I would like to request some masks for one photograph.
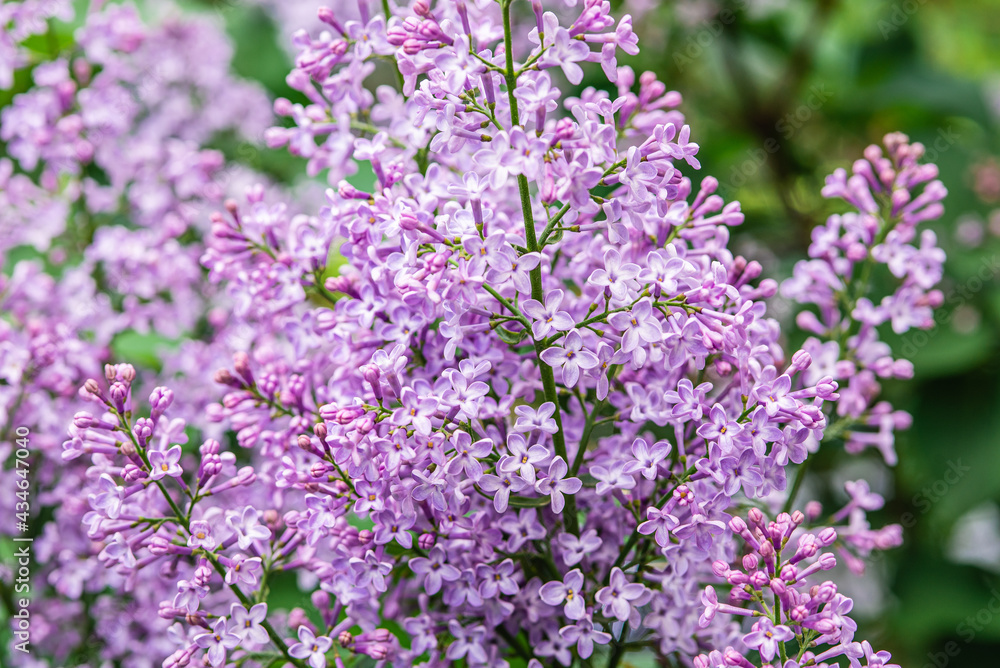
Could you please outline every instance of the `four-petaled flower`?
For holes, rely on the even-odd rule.
[[[521,307],[522,312],[533,320],[531,327],[533,337],[537,340],[543,339],[554,331],[569,331],[575,326],[575,322],[567,311],[559,310],[564,294],[562,290],[556,289],[547,293],[545,297],[545,306],[533,299],[526,300]]]
[[[563,368],[563,382],[568,387],[574,387],[580,378],[580,369],[590,370],[600,363],[598,357],[592,352],[584,348],[583,339],[577,331],[573,330],[567,334],[561,348],[555,346],[545,349],[540,356],[543,362],[555,368]]]
[[[582,487],[582,481],[574,477],[567,478],[568,466],[564,459],[560,456],[556,456],[550,464],[546,477],[536,481],[535,489],[541,494],[550,496],[552,511],[557,514],[561,513],[565,506],[564,494],[576,494]]]
[[[182,449],[180,445],[174,445],[168,451],[151,450],[148,454],[150,469],[149,479],[158,480],[166,476],[173,477],[179,477],[184,472],[179,463],[182,453]]]
[[[604,254],[604,269],[597,269],[593,271],[587,281],[591,285],[604,288],[607,294],[616,300],[622,301],[627,298],[630,290],[638,286],[636,279],[640,272],[640,267],[633,263],[623,263],[621,255],[618,250],[611,248]]]
[[[443,547],[436,545],[429,550],[428,557],[415,557],[410,559],[408,563],[413,572],[424,575],[424,588],[427,594],[433,595],[440,591],[443,581],[454,582],[460,577],[460,571],[446,562],[447,556]]]
[[[298,642],[289,647],[288,652],[291,657],[306,660],[312,668],[325,668],[327,663],[326,654],[332,646],[332,640],[325,636],[316,636],[309,627],[303,625],[298,628]]]
[[[560,629],[560,636],[565,640],[576,643],[578,653],[581,659],[587,659],[592,655],[594,644],[606,645],[613,639],[610,634],[597,629],[589,616],[582,618],[573,625],[565,626]]]
[[[603,606],[602,613],[607,617],[613,617],[621,621],[629,620],[634,610],[633,606],[638,604],[646,595],[648,590],[642,583],[629,583],[626,579],[623,571],[616,566],[611,571],[610,584],[597,592],[595,600]]]
[[[190,524],[190,534],[187,541],[187,546],[195,548],[201,548],[211,551],[218,544],[213,534],[211,525],[207,522],[202,520],[194,521]]]
[[[114,482],[110,475],[105,473],[100,476],[97,486],[98,490],[96,494],[89,494],[88,500],[92,508],[111,519],[117,519],[120,515],[124,499],[125,489]]]
[[[661,325],[654,313],[651,301],[647,299],[643,299],[634,305],[630,311],[614,313],[608,317],[608,322],[622,333],[621,350],[626,353],[632,353],[633,366],[638,367],[644,365],[647,356],[643,343],[658,343],[664,338]]]
[[[550,454],[547,448],[539,444],[528,446],[524,437],[520,434],[509,434],[507,441],[508,456],[503,458],[497,467],[500,473],[512,473],[517,472],[528,484],[534,484],[536,476],[535,464],[542,462],[548,458]]]
[[[237,554],[231,560],[231,564],[226,572],[225,579],[226,583],[230,585],[244,583],[252,587],[256,587],[263,573],[262,559],[258,557],[248,558],[242,554]]]
[[[564,613],[569,619],[576,620],[582,619],[586,612],[586,602],[583,593],[584,577],[582,572],[577,568],[566,574],[562,582],[556,581],[547,582],[539,590],[539,595],[542,601],[549,605],[554,607],[564,604]]]
[[[654,534],[654,539],[659,546],[665,547],[670,543],[669,532],[676,528],[679,524],[679,520],[671,514],[652,506],[647,509],[647,520],[638,526],[639,533],[645,535]]]
[[[260,645],[268,642],[269,638],[266,630],[262,624],[267,614],[267,603],[261,603],[254,605],[248,610],[239,603],[233,603],[230,610],[232,631],[240,636],[243,642]]]
[[[765,661],[771,661],[778,652],[779,643],[789,641],[795,636],[788,626],[781,625],[775,626],[770,618],[763,617],[753,625],[752,631],[743,637],[744,644],[748,647],[758,650]]]
[[[237,544],[241,550],[248,550],[255,540],[269,540],[272,531],[258,522],[259,511],[252,506],[246,506],[240,514],[231,514],[226,516],[226,523],[234,532],[237,537]]]
[[[554,434],[559,430],[556,421],[553,417],[555,410],[555,405],[551,402],[544,402],[538,409],[525,405],[516,406],[514,410],[518,417],[515,423],[515,430],[520,432],[541,431],[548,434]]]
[[[211,632],[195,636],[194,641],[197,646],[205,650],[209,661],[213,668],[217,668],[225,663],[227,651],[236,648],[240,643],[240,637],[227,629],[227,621],[225,617],[221,617],[214,624]]]
[[[478,483],[479,487],[485,492],[494,494],[494,508],[498,513],[502,513],[507,509],[509,502],[510,494],[519,492],[529,484],[525,480],[511,473],[507,473],[500,476],[489,474],[483,475]]]

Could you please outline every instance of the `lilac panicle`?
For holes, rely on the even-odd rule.
[[[858,570],[869,553],[899,544],[899,527],[870,528],[865,515],[884,501],[859,481],[846,486],[850,501],[822,524],[817,506],[795,497],[805,462],[828,440],[842,437],[851,453],[875,446],[893,463],[893,435],[909,418],[878,399],[878,378],[907,378],[913,370],[877,338],[880,326],[900,331],[930,324],[944,257],[922,224],[940,214],[944,191],[919,147],[896,133],[829,178],[823,193],[856,209],[828,219],[782,292],[811,307],[797,321],[816,336],[790,355],[766,306],[778,284],[728,247],[731,228],[744,222],[739,203],[723,201],[715,177],[699,177],[697,131],[685,121],[679,93],[617,61],[639,49],[631,16],[612,16],[607,1],[500,3],[414,0],[384,3],[342,3],[319,12],[314,30],[295,33],[295,68],[286,79],[303,101],[276,100],[273,111],[289,121],[266,132],[267,145],[286,148],[331,185],[319,204],[258,184],[235,190],[219,153],[202,148],[219,129],[250,130],[265,114],[230,129],[240,104],[260,114],[259,94],[207,66],[204,81],[156,75],[154,53],[182,57],[176,41],[200,43],[199,29],[150,31],[130,8],[112,5],[91,14],[77,41],[83,53],[34,68],[37,88],[16,98],[0,118],[11,157],[0,163],[0,179],[19,216],[42,221],[17,242],[48,253],[72,205],[113,212],[124,197],[137,226],[102,226],[84,253],[84,265],[61,282],[45,276],[36,262],[17,266],[2,288],[18,327],[0,331],[8,383],[53,397],[38,420],[71,424],[66,442],[47,445],[48,468],[61,467],[66,504],[43,545],[54,554],[56,534],[71,537],[47,577],[69,602],[92,593],[105,626],[126,598],[145,613],[138,630],[103,636],[149,636],[164,667],[266,659],[317,668],[362,656],[397,665],[507,665],[515,656],[534,665],[606,654],[615,664],[638,640],[697,667],[751,665],[749,656],[793,668],[845,657],[874,666],[890,659],[855,637],[850,600],[820,576],[840,558]],[[98,366],[115,334],[131,327],[181,334],[203,322],[214,332],[170,357],[162,386],[128,365]],[[215,100],[206,112],[159,119],[122,94],[144,68],[152,84],[139,97]],[[280,610],[267,595],[278,574],[293,574],[314,609]],[[100,318],[69,307],[106,287],[122,299],[100,304]],[[874,271],[889,272],[896,290],[885,297],[870,294]],[[360,164],[375,176],[369,193],[345,181]],[[22,119],[45,118],[49,134],[28,133]],[[90,181],[91,164],[109,170],[109,185]],[[393,85],[368,80],[388,64]],[[52,608],[69,621],[83,604]],[[807,508],[766,518],[764,508]],[[144,137],[158,150],[130,152]],[[114,646],[109,662],[132,651]],[[62,306],[46,311],[50,291]]]

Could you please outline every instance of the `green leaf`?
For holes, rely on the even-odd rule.
[[[522,330],[518,332],[512,332],[506,329],[502,325],[496,327],[495,330],[501,340],[511,345],[517,345],[525,338],[526,330]]]

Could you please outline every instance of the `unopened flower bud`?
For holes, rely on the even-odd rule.
[[[239,376],[245,381],[248,386],[253,386],[255,382],[253,374],[250,367],[250,360],[249,355],[245,352],[240,351],[233,354],[234,365],[234,369]]]
[[[835,529],[831,527],[827,527],[820,531],[817,538],[822,546],[826,547],[834,543],[837,538],[837,533]]]
[[[147,474],[140,468],[136,465],[131,463],[122,468],[121,477],[128,483],[133,483],[146,478]]]

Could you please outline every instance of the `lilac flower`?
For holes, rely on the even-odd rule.
[[[528,447],[527,442],[521,434],[509,434],[507,441],[507,448],[509,456],[502,459],[498,464],[498,471],[506,474],[517,473],[527,484],[534,484],[536,478],[535,465],[549,458],[550,453],[544,446],[536,444]]]
[[[452,582],[458,579],[461,571],[446,562],[446,554],[443,547],[436,545],[430,551],[427,557],[414,557],[409,560],[409,566],[413,572],[424,576],[424,588],[428,595],[433,595],[440,591],[443,581]]]
[[[640,267],[633,263],[623,263],[621,255],[616,249],[609,249],[604,255],[604,269],[595,269],[587,280],[588,284],[604,288],[611,297],[617,300],[622,301],[626,299],[630,290],[637,287],[636,277],[640,274]]]
[[[189,535],[187,541],[187,546],[195,548],[201,548],[211,551],[217,544],[211,525],[207,522],[202,520],[192,521],[189,530]]]
[[[616,350],[607,343],[599,342],[597,349],[596,356],[598,360],[598,364],[591,369],[591,373],[596,373],[598,378],[596,394],[598,399],[602,400],[607,397],[610,389],[610,383],[608,375],[611,366],[623,363],[630,358],[626,353],[620,350]]]
[[[569,31],[559,26],[556,30],[551,47],[544,52],[544,56],[540,62],[541,66],[560,67],[569,82],[575,85],[581,82],[583,75],[583,70],[577,63],[586,59],[590,54],[589,48],[585,43],[574,40]]]
[[[96,494],[89,494],[88,500],[92,508],[110,519],[117,519],[120,515],[124,499],[124,495],[125,491],[123,487],[117,485],[111,477],[106,474],[102,474],[99,479]]]
[[[592,369],[600,363],[595,354],[583,348],[583,339],[575,330],[568,333],[564,340],[562,348],[556,347],[547,348],[541,355],[541,360],[555,368],[563,368],[563,381],[567,387],[575,386],[580,376],[580,369]]]
[[[571,534],[564,533],[560,533],[557,539],[561,549],[561,553],[563,561],[567,566],[573,566],[580,562],[585,556],[598,550],[603,543],[602,539],[598,536],[596,530],[592,529],[583,533],[579,538]]]
[[[100,556],[101,558],[116,562],[127,568],[134,568],[137,562],[133,553],[131,547],[120,532],[116,532],[112,538],[112,542],[107,544]]]
[[[564,613],[569,619],[576,620],[582,619],[586,612],[586,603],[583,593],[584,576],[579,569],[575,569],[566,574],[562,582],[552,581],[543,585],[539,591],[541,600],[551,606],[556,607],[564,604]]]
[[[564,294],[562,290],[555,289],[547,293],[544,306],[534,299],[526,300],[522,306],[522,312],[533,320],[532,325],[532,334],[535,339],[542,339],[550,335],[554,331],[569,331],[575,324],[568,312],[559,310]]]
[[[195,636],[194,640],[198,647],[205,649],[208,660],[213,667],[217,668],[225,663],[227,651],[236,648],[240,643],[240,637],[228,630],[226,618],[222,617],[215,622],[211,632]]]
[[[244,583],[250,587],[256,587],[263,573],[262,559],[258,557],[248,558],[242,554],[237,554],[232,558],[231,563],[226,572],[225,579],[226,583],[231,585]]]
[[[159,480],[166,476],[175,477],[180,477],[184,471],[179,464],[182,453],[181,445],[175,445],[165,452],[156,450],[150,451],[148,455],[150,467],[150,472],[149,477],[153,480]]]
[[[589,617],[583,617],[573,625],[565,626],[560,629],[560,634],[565,640],[576,643],[578,655],[583,659],[589,658],[593,653],[594,643],[604,645],[611,642],[612,636],[608,633],[596,629],[593,623]]]
[[[635,471],[640,472],[647,479],[652,480],[656,478],[658,466],[669,454],[672,446],[668,441],[657,441],[651,449],[645,439],[638,438],[633,442],[631,450],[632,454],[635,459]]]
[[[529,406],[517,406],[514,413],[518,416],[515,425],[515,430],[522,432],[539,431],[549,434],[553,434],[557,432],[558,428],[555,421],[552,417],[555,412],[555,407],[553,403],[549,402],[545,402],[536,409]]]
[[[267,541],[272,535],[268,528],[259,524],[257,509],[252,506],[246,506],[239,515],[235,513],[227,515],[226,524],[236,534],[238,546],[242,551],[250,548],[254,541]]]
[[[420,398],[409,386],[403,390],[400,400],[403,405],[394,411],[391,417],[392,423],[398,426],[406,426],[412,424],[417,433],[425,436],[430,434],[432,428],[430,418],[436,413],[438,406],[437,400],[431,397]]]
[[[556,456],[550,464],[546,477],[538,481],[535,486],[539,493],[550,496],[551,500],[551,508],[554,513],[560,514],[565,506],[564,494],[576,494],[582,488],[583,482],[574,477],[567,478],[568,466],[562,456]]]
[[[714,404],[709,414],[711,422],[702,424],[697,431],[698,435],[705,439],[718,441],[724,452],[731,452],[734,448],[734,440],[743,430],[743,425],[729,418],[724,408],[719,404]]]
[[[663,337],[661,325],[653,313],[651,302],[644,299],[635,304],[630,311],[622,313],[615,313],[609,317],[609,323],[617,329],[622,332],[622,339],[621,350],[625,353],[632,352],[633,365],[641,366],[645,363],[646,355],[644,349],[640,347],[643,343],[659,343]]]
[[[540,539],[546,535],[546,531],[538,521],[538,511],[534,508],[528,508],[521,511],[519,515],[514,517],[508,515],[500,520],[500,527],[510,535],[507,545],[507,549],[512,552],[517,551],[527,541]]]
[[[482,476],[478,483],[479,486],[484,492],[493,494],[493,504],[495,509],[498,513],[502,513],[508,508],[510,493],[516,493],[528,486],[527,481],[515,475],[507,473],[501,476],[490,474],[486,474]]]
[[[447,501],[445,497],[444,492],[447,486],[447,482],[440,467],[433,472],[428,475],[419,471],[414,471],[413,475],[417,479],[418,485],[414,486],[411,493],[414,499],[418,501],[424,501],[429,499],[432,507],[440,511],[447,510]]]
[[[659,178],[656,167],[648,162],[641,161],[640,153],[637,147],[632,147],[628,149],[626,167],[619,175],[619,182],[629,190],[630,204],[643,203],[652,198],[650,190],[655,188]]]
[[[496,566],[481,565],[476,568],[476,575],[482,580],[479,591],[483,598],[492,598],[497,596],[498,592],[507,595],[513,595],[518,592],[519,586],[513,577],[514,571],[514,562],[510,559],[506,559]]]
[[[595,489],[599,495],[614,489],[629,490],[634,488],[636,484],[635,478],[626,470],[631,468],[626,461],[616,461],[609,467],[598,465],[590,466],[590,474],[599,481]]]
[[[372,550],[368,550],[363,558],[352,557],[349,562],[352,570],[356,577],[355,582],[356,586],[363,587],[371,586],[378,592],[386,592],[385,576],[391,572],[392,564],[388,562],[383,562]]]
[[[648,507],[646,513],[647,520],[639,525],[637,529],[639,533],[645,535],[654,534],[655,542],[662,547],[667,547],[670,543],[669,532],[676,528],[679,524],[679,520],[675,516],[654,507]]]
[[[751,450],[746,450],[738,458],[734,456],[725,457],[720,460],[719,465],[725,476],[725,484],[723,491],[728,495],[733,496],[741,487],[748,497],[753,496],[755,491],[764,481],[762,476],[756,467],[757,463],[757,455]]]
[[[596,601],[603,606],[602,613],[606,616],[615,618],[621,621],[629,620],[635,613],[634,606],[648,594],[646,587],[640,583],[628,583],[622,570],[615,566],[611,572],[609,585],[599,590],[596,595]]]
[[[173,600],[173,607],[177,609],[193,612],[197,610],[200,605],[200,601],[209,593],[208,587],[188,580],[181,580],[177,582],[177,592]]]
[[[242,643],[247,643],[261,645],[269,641],[267,632],[262,625],[267,615],[267,603],[261,603],[254,605],[248,610],[238,603],[233,603],[230,609],[230,616],[232,631],[240,636]]]
[[[794,411],[798,408],[798,403],[789,395],[791,387],[791,380],[789,376],[783,375],[776,379],[766,387],[759,386],[754,390],[769,417],[774,417],[779,410]]]
[[[493,443],[488,439],[481,439],[473,443],[470,435],[463,431],[457,431],[453,438],[453,443],[457,454],[449,461],[446,470],[451,476],[463,470],[474,482],[478,482],[484,472],[480,459],[484,458],[493,451]]]
[[[764,660],[771,661],[777,653],[779,642],[785,642],[790,640],[795,636],[787,626],[781,625],[775,626],[769,618],[763,617],[753,625],[752,632],[743,636],[743,642],[750,648],[757,649]]]
[[[512,253],[501,253],[489,258],[490,270],[486,279],[500,285],[510,282],[519,293],[530,294],[531,290],[529,272],[539,266],[540,258],[537,254],[529,253],[519,256]]]
[[[487,662],[487,656],[482,639],[485,633],[484,627],[480,625],[469,628],[464,627],[457,621],[453,619],[449,621],[448,627],[451,634],[455,639],[450,643],[446,654],[447,658],[453,661],[466,657],[471,661],[482,663]]]
[[[409,549],[413,544],[413,538],[409,531],[414,526],[416,519],[414,515],[405,515],[398,517],[390,511],[386,510],[375,514],[376,527],[374,540],[377,545],[382,545],[394,540],[403,547]]]
[[[325,636],[316,636],[308,626],[303,625],[298,627],[297,637],[298,641],[289,647],[288,652],[291,657],[305,661],[313,668],[325,668],[327,662],[325,654],[332,648],[332,640]]]

